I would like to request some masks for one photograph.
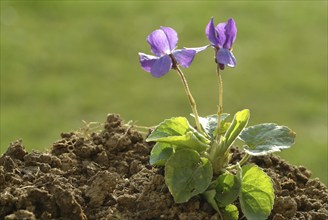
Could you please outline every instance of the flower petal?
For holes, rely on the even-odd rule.
[[[188,68],[193,60],[196,53],[196,50],[188,49],[182,49],[180,50],[175,50],[173,53],[174,58],[175,58],[179,65],[180,65],[185,68]]]
[[[196,52],[196,53],[204,51],[206,49],[212,45],[207,45],[202,47],[198,47],[190,48],[184,47],[184,49],[189,49],[187,50],[191,49],[189,50],[195,50]]]
[[[212,44],[216,46],[218,45],[218,41],[216,31],[214,25],[213,16],[210,21],[207,25],[205,31],[206,35],[208,39]]]
[[[215,28],[218,38],[218,45],[220,48],[224,47],[224,44],[226,40],[226,35],[225,31],[226,23],[219,23]],[[226,48],[229,49],[231,48]]]
[[[145,54],[143,53],[138,53],[139,55],[139,60],[142,68],[147,72],[151,72],[151,69],[155,62],[155,61],[159,59],[159,57],[154,56]]]
[[[170,49],[170,45],[168,41],[167,36],[164,32],[163,30],[159,29],[154,31],[147,37],[147,42],[150,44],[151,48],[151,50],[155,55],[160,56],[164,55],[165,54],[170,54],[171,50]]]
[[[218,63],[220,64],[224,64],[229,66],[230,67],[234,67],[236,64],[236,60],[233,54],[230,50],[224,48],[220,48],[218,52],[217,53],[216,58]]]
[[[165,75],[172,67],[172,61],[170,56],[169,55],[165,55],[163,56],[157,60],[156,60],[152,66],[151,70],[151,74],[155,77],[161,77]]]
[[[169,44],[170,50],[171,51],[173,51],[175,49],[178,42],[178,37],[177,32],[173,29],[169,27],[165,27],[161,26],[161,28],[164,32],[167,38]]]
[[[225,27],[225,33],[226,39],[224,44],[223,47],[227,49],[231,49],[232,45],[236,38],[237,30],[237,28],[235,22],[232,18],[230,18],[227,23]]]

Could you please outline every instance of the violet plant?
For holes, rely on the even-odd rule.
[[[161,122],[151,133],[145,141],[156,142],[150,154],[150,164],[154,166],[165,166],[165,182],[176,203],[183,203],[195,196],[201,196],[206,199],[217,212],[222,219],[235,220],[239,218],[238,208],[233,204],[238,198],[243,215],[248,219],[266,219],[272,210],[274,201],[274,189],[270,177],[255,164],[245,164],[250,156],[265,155],[288,148],[294,143],[295,133],[287,127],[271,123],[267,123],[246,127],[250,117],[250,111],[246,109],[237,112],[231,121],[229,121],[230,114],[223,112],[222,97],[223,93],[221,71],[227,66],[232,67],[236,66],[236,60],[232,52],[232,46],[236,38],[237,32],[235,21],[231,19],[224,23],[220,23],[215,27],[213,17],[205,28],[206,35],[211,44],[201,47],[177,49],[178,37],[175,29],[164,27],[154,31],[147,37],[147,41],[150,45],[153,55],[138,53],[141,67],[155,77],[161,77],[168,73],[171,69],[176,71],[182,82],[192,110],[192,115],[195,120],[195,127],[191,125],[186,117],[172,117]],[[196,54],[208,48],[213,48],[215,53],[215,63],[218,82],[218,110],[216,114],[203,117],[199,116],[196,103],[191,93],[186,79],[180,67],[189,68]],[[238,139],[245,144],[241,148],[245,153],[244,157],[235,164],[231,164],[231,146]]]

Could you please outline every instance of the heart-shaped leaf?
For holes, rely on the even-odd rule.
[[[209,146],[210,140],[209,140],[192,127],[191,127],[186,118],[182,117],[173,117],[175,118],[168,119],[163,122],[157,126],[155,130],[149,135],[146,141],[151,141],[167,143],[173,145],[181,146],[197,150],[198,152],[202,152],[206,150]]]
[[[238,209],[235,205],[231,204],[227,205],[227,206],[220,210],[223,218],[225,220],[238,220],[239,214]]]
[[[175,152],[167,161],[165,167],[165,180],[166,184],[176,203],[183,203],[188,201],[192,197],[199,194],[204,192],[210,184],[212,177],[213,173],[211,164],[207,158],[200,157],[199,153],[197,151],[189,149],[183,149]]]
[[[248,219],[265,220],[269,216],[274,204],[274,191],[272,182],[269,176],[258,167],[252,164],[249,164],[242,167],[242,180],[241,191],[239,197],[241,208],[243,213],[246,217]]]
[[[164,166],[168,158],[172,155],[174,151],[174,147],[170,144],[157,142],[152,149],[150,155],[150,163],[151,165]]]
[[[159,139],[167,137],[184,135],[189,129],[189,124],[186,118],[182,117],[172,117],[174,118],[164,120],[164,121],[157,126],[154,131],[150,134],[146,140],[147,141],[156,141]]]
[[[218,212],[220,212],[218,205],[215,199],[216,191],[215,189],[210,189],[212,190],[207,190],[207,191],[203,193],[203,195],[208,203]]]
[[[228,172],[224,172],[226,173],[221,174],[218,178],[211,183],[206,192],[202,193],[206,199],[216,211],[221,212],[219,211],[226,207],[231,203],[232,203],[236,200],[239,195],[241,187],[241,178],[232,174]]]
[[[210,115],[206,117],[199,117],[199,121],[206,134],[212,139],[214,139],[217,134],[217,130],[218,116],[216,115]],[[221,125],[220,133],[223,134],[225,133],[229,123],[226,122],[227,119],[230,114],[226,113],[222,113],[220,116],[220,127]]]
[[[216,183],[217,184],[215,188],[216,190],[216,194],[215,198],[218,203],[220,207],[224,207],[231,203],[233,203],[237,198],[239,194],[241,185],[240,179],[238,178],[234,175],[228,172],[226,172],[222,174],[217,178]]]
[[[239,139],[245,142],[248,147],[245,147],[245,150],[248,154],[256,156],[259,155],[263,155],[279,151],[291,147],[295,140],[296,134],[291,130],[287,127],[271,123],[265,123],[246,128],[239,136]]]

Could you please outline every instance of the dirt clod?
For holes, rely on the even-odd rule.
[[[152,145],[145,142],[141,134],[130,125],[125,125],[119,115],[109,114],[102,130],[98,132],[70,132],[61,134],[61,139],[55,142],[50,150],[44,153],[36,152],[27,153],[21,140],[13,142],[0,158],[0,219],[11,220],[35,219],[72,220],[125,219],[173,219],[186,220],[195,219],[213,220],[220,219],[218,214],[200,197],[194,197],[189,202],[182,204],[175,204],[165,184],[163,168],[149,166],[149,155]],[[306,168],[293,166],[276,156],[271,156],[252,157],[249,162],[256,163],[272,178],[275,190],[275,204],[269,220],[305,219],[322,220],[328,219],[328,189],[317,179],[310,179],[311,173]],[[233,149],[232,161],[234,162],[244,155],[237,149]]]

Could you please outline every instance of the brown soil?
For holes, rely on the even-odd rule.
[[[108,115],[104,128],[100,132],[88,133],[87,129],[75,132],[61,134],[62,139],[53,144],[49,152],[45,153],[34,152],[27,153],[21,141],[12,142],[5,154],[0,157],[0,219],[10,220],[19,219],[43,219],[79,220],[88,219],[92,220],[107,219],[202,219],[218,219],[217,213],[200,197],[195,197],[185,204],[175,204],[164,182],[163,173],[163,168],[155,168],[149,165],[149,155],[152,145],[145,142],[141,134],[128,125],[123,124],[118,115]],[[294,167],[276,156],[255,157],[250,160],[264,169],[273,179],[276,196],[274,208],[269,218],[275,220],[303,219],[324,220],[328,219],[328,189],[317,179],[310,179],[310,172],[303,167]],[[234,149],[233,160],[239,159],[242,155],[238,150]]]

